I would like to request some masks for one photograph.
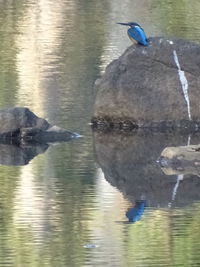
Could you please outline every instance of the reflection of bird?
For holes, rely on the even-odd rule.
[[[134,22],[129,22],[127,23],[116,23],[118,24],[127,26],[131,26],[130,27],[127,32],[128,35],[132,42],[134,42],[135,39],[138,43],[139,44],[144,46],[148,46],[148,40],[143,29],[142,29],[140,25]]]
[[[141,201],[136,201],[136,203],[134,207],[127,210],[129,211],[126,212],[126,216],[129,220],[129,222],[135,222],[140,220],[142,215],[143,215],[146,205],[146,201],[140,200]]]

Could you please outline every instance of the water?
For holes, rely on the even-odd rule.
[[[131,44],[124,29],[115,22],[136,21],[142,25],[148,36],[174,36],[200,42],[200,28],[199,1],[143,0],[108,1],[70,0],[25,0],[8,1],[0,0],[0,107],[27,106],[39,116],[48,119],[51,123],[79,133],[85,137],[67,143],[28,149],[33,158],[29,160],[23,166],[19,156],[25,151],[1,144],[0,149],[6,157],[12,155],[10,165],[4,165],[5,157],[1,157],[0,177],[0,266],[18,267],[41,266],[55,267],[60,266],[168,266],[200,266],[199,250],[200,246],[200,196],[199,192],[200,182],[198,172],[180,176],[165,173],[158,165],[156,161],[164,147],[177,145],[199,144],[199,136],[182,136],[178,134],[140,133],[129,136],[93,134],[89,126],[95,94],[93,83],[102,73],[109,62],[120,55]],[[135,207],[135,203],[146,199],[146,206],[139,221],[128,224],[127,210]]]

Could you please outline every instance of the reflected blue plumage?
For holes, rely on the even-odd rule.
[[[126,212],[126,217],[130,220],[128,221],[133,223],[140,220],[144,212],[146,205],[146,201],[144,200],[139,200],[141,201],[136,201],[136,203],[134,207],[127,210],[129,211]]]
[[[126,23],[119,23],[117,24],[128,26],[130,27],[127,32],[129,37],[132,40],[130,41],[134,41],[134,40],[138,42],[138,44],[145,46],[148,46],[148,40],[143,29],[142,29],[140,25],[134,22],[130,22]]]

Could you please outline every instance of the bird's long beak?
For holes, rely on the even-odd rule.
[[[117,24],[128,26],[129,26],[129,23],[122,23],[118,22]]]

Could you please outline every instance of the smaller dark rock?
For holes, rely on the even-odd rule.
[[[5,140],[9,141],[9,139],[14,139],[19,141],[16,142],[25,141],[36,142],[40,143],[59,142],[68,141],[79,136],[78,134],[67,131],[66,130],[56,126],[54,126],[47,122],[45,119],[37,117],[36,115],[27,108],[21,107],[13,107],[15,108],[4,109],[0,110],[0,141]]]
[[[0,112],[0,134],[7,134],[18,133],[21,128],[30,128],[34,127],[39,129],[42,130],[47,130],[50,126],[50,124],[44,119],[38,117],[32,112],[27,108],[21,107],[13,107],[15,108],[1,109]]]

